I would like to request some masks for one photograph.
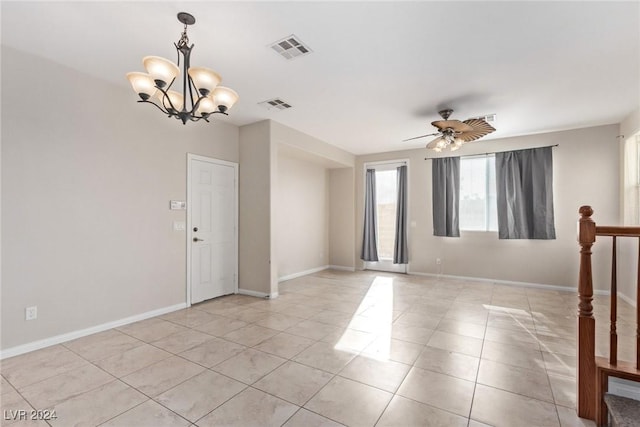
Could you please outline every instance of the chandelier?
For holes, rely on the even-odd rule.
[[[136,72],[131,72],[126,75],[134,90],[140,97],[139,102],[153,104],[169,117],[174,117],[186,124],[187,121],[198,121],[202,119],[208,122],[208,118],[213,114],[222,114],[227,115],[227,111],[233,106],[238,99],[238,94],[230,88],[218,86],[222,79],[219,74],[208,68],[190,66],[190,56],[194,44],[189,45],[189,39],[187,35],[187,26],[195,24],[195,19],[190,13],[182,12],[177,15],[179,22],[184,23],[184,29],[178,42],[174,44],[178,53],[178,65],[167,59],[156,56],[147,56],[143,58],[143,65],[148,73]],[[182,54],[182,92],[171,89],[175,81],[180,75],[180,58]]]

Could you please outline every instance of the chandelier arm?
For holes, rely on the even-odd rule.
[[[182,110],[183,112],[187,112],[187,106],[186,108],[187,102],[187,87],[189,79],[189,77],[187,73],[188,71],[187,62],[185,59],[184,63],[183,82],[183,105]],[[189,96],[189,102],[192,107],[193,105],[193,99],[190,93]]]
[[[191,112],[195,112],[200,104],[200,102],[205,97],[198,93],[195,83],[193,83],[193,81],[190,76],[189,79],[189,96],[191,99]],[[193,89],[196,89],[196,98],[197,96],[196,102],[193,102]]]
[[[203,116],[198,116],[192,115],[188,118],[192,121],[196,122],[200,120],[206,118]]]
[[[197,106],[202,98],[200,96],[197,91],[196,93],[198,99],[194,104],[193,97],[193,88],[195,88],[195,83],[194,85],[193,81],[189,75],[188,78],[188,84],[189,94],[191,102],[192,108],[192,112],[196,111]]]
[[[145,100],[139,100],[136,102],[143,103],[149,103],[155,106],[161,111],[165,114],[171,116],[171,113],[164,109],[153,101]]]
[[[192,108],[191,112],[194,113],[196,112],[198,107],[201,102],[205,97],[206,96],[198,96],[198,97],[197,101],[193,104],[193,108]],[[201,117],[204,117],[204,115],[201,115]]]
[[[191,86],[191,79],[188,73],[190,66],[190,57],[191,51],[194,45],[189,46],[181,41],[175,46],[179,53],[182,53],[183,59],[182,69],[183,71],[183,84],[182,88],[183,96],[183,105],[182,112],[187,112],[187,88],[189,92],[189,97],[190,105],[193,112],[193,96]]]
[[[171,86],[175,80],[175,78],[167,88],[166,92],[163,88],[156,86],[158,90],[160,90],[163,94],[162,98],[161,99],[163,107],[164,107],[164,105],[165,99],[167,100],[170,106],[173,111],[178,111],[173,104],[170,97],[169,97],[167,92],[168,90]],[[167,111],[166,110],[166,114],[175,115],[170,112],[168,108],[165,107]],[[184,101],[183,99],[183,103],[184,105]]]

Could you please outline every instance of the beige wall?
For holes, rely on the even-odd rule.
[[[640,107],[627,116],[620,124],[620,134],[627,138],[639,132],[640,132]]]
[[[323,159],[331,164],[331,167],[337,167],[354,166],[355,155],[304,133],[291,128],[271,120],[271,137],[273,142],[280,144],[285,144],[295,148],[319,159]]]
[[[356,160],[356,236],[355,255],[358,260],[358,269],[363,267],[359,258],[359,246],[362,240],[363,184],[363,166],[364,162],[409,158],[409,221],[416,224],[409,228],[410,272],[438,274],[435,258],[442,258],[442,274],[572,287],[577,285],[578,247],[576,240],[576,224],[579,206],[587,204],[594,208],[596,221],[603,224],[616,224],[619,217],[618,192],[619,157],[616,139],[619,126],[612,125],[577,130],[484,141],[468,145],[462,155],[559,144],[554,150],[554,196],[557,239],[549,241],[521,240],[498,240],[497,233],[461,232],[461,238],[445,238],[432,236],[431,185],[431,161],[424,160],[426,156],[433,157],[435,153],[423,149],[359,156]],[[611,243],[603,242],[594,248],[594,268],[595,286],[601,290],[607,287],[609,271],[608,256]]]
[[[223,122],[182,124],[164,117],[152,106],[137,104],[135,94],[123,86],[115,86],[65,67],[3,46],[2,51],[2,315],[2,349],[8,348],[186,302],[186,233],[173,231],[172,221],[185,221],[185,211],[169,211],[169,200],[186,200],[186,154],[191,153],[238,162],[238,128]],[[24,308],[38,305],[38,320],[24,321]]]
[[[277,203],[275,220],[276,224],[276,255],[279,278],[321,267],[327,265],[329,256],[328,213],[328,172],[323,166],[283,154],[279,154],[278,159],[278,176],[276,194]]]
[[[338,253],[338,259],[344,259],[341,253],[347,252],[351,255],[353,228],[353,221],[338,224],[331,222],[330,210],[335,208],[343,213],[351,209],[353,219],[353,180],[343,177],[339,179],[346,188],[339,188],[334,195],[334,188],[330,184],[326,169],[343,168],[353,169],[355,159],[354,155],[325,142],[274,121],[270,121],[270,143],[277,145],[280,155],[271,161],[271,173],[281,177],[280,162],[285,161],[283,173],[291,178],[291,182],[284,183],[280,186],[271,185],[272,199],[279,203],[272,203],[272,228],[277,246],[272,251],[277,262],[272,270],[272,277],[284,277],[327,265],[334,253]],[[312,233],[314,243],[308,248],[303,248],[300,234],[293,234],[280,222],[285,218],[292,218],[288,209],[293,209],[301,215],[309,218],[309,226],[305,232],[300,224],[302,235]],[[303,195],[302,188],[295,188],[295,180],[304,182],[303,187],[316,193],[311,202],[310,195]],[[302,205],[312,203],[322,210],[321,216]],[[325,175],[325,183],[323,188],[318,184],[321,169]],[[335,229],[345,234],[336,239]],[[312,231],[311,224],[316,224],[318,231]],[[280,201],[287,201],[284,207]],[[336,202],[344,205],[337,207]],[[323,199],[324,206],[320,206]],[[300,201],[294,202],[297,197]],[[295,221],[304,221],[300,218]],[[296,159],[292,164],[291,159]],[[350,198],[344,199],[350,194]]]
[[[355,265],[354,253],[352,249],[355,244],[355,193],[354,168],[338,168],[329,170],[329,265],[336,267],[344,267],[348,269],[353,269]]]
[[[239,197],[240,212],[239,219],[239,289],[267,295],[271,295],[273,286],[272,273],[272,255],[271,208],[272,166],[271,157],[272,145],[270,139],[270,121],[262,121],[251,125],[241,126],[240,131],[240,146]],[[277,287],[273,292],[277,292]]]

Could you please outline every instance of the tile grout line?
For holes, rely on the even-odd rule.
[[[479,377],[480,367],[482,363],[482,357],[484,350],[484,346],[486,341],[486,337],[490,313],[491,311],[489,310],[484,328],[484,332],[483,336],[481,349],[480,354],[478,358],[478,367],[476,373],[471,400],[471,404],[469,410],[467,425],[468,427],[471,423],[472,419],[473,408],[478,382]],[[491,293],[492,293],[491,297],[493,300],[494,289],[493,291],[493,287]]]
[[[540,350],[542,357],[544,369],[546,375],[548,385],[551,392],[552,397],[558,425],[560,427],[562,426],[562,421],[561,421],[557,405],[556,400],[555,392],[551,384],[551,380],[549,376],[549,372],[548,371],[546,362],[542,353],[542,348],[540,345]],[[534,319],[533,326],[536,336],[539,341],[538,332],[538,328],[535,321]],[[529,312],[533,318],[533,310],[531,309],[531,305],[528,295],[527,297],[527,301],[529,305]]]

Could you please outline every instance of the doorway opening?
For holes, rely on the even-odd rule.
[[[407,161],[392,161],[394,162],[374,163],[366,163],[364,169],[375,169],[375,184],[376,190],[375,194],[376,204],[376,228],[378,261],[365,261],[365,269],[392,272],[407,273],[407,264],[394,264],[393,260],[396,241],[396,227],[398,207],[398,167],[407,165]]]

